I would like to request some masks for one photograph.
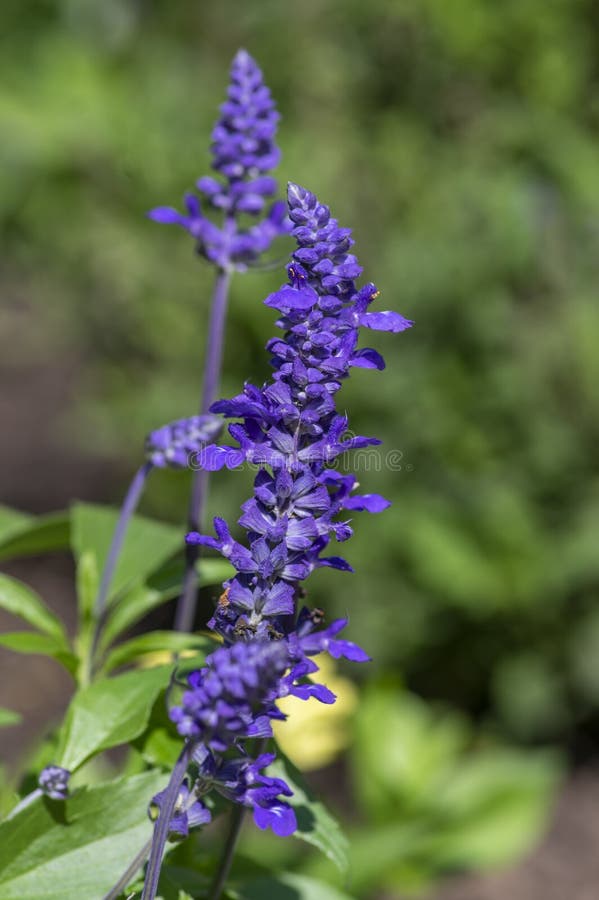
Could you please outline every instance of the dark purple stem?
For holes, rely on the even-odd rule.
[[[94,617],[95,621],[91,646],[87,663],[86,677],[92,678],[95,670],[95,658],[101,634],[105,622],[108,607],[107,602],[110,587],[127,531],[129,522],[138,504],[148,476],[154,465],[148,461],[138,469],[131,482],[121,508],[118,521],[113,534],[109,552],[104,565],[100,585],[94,607]]]
[[[137,506],[145,485],[146,479],[153,467],[152,462],[146,462],[136,473],[131,482],[121,508],[119,518],[112,539],[108,555],[105,562],[100,585],[95,603],[95,614],[98,621],[102,619],[106,610],[108,593],[125,537],[129,522]]]
[[[219,270],[214,289],[207,340],[200,414],[206,414],[215,400],[220,378],[226,315],[230,282],[232,273],[229,268]],[[186,553],[186,565],[182,591],[176,613],[174,627],[176,631],[189,632],[193,626],[197,599],[196,580],[196,564],[199,557],[199,546],[188,546]],[[208,474],[204,469],[194,471],[188,517],[189,531],[200,531],[207,499]]]
[[[168,838],[170,824],[178,797],[180,788],[184,778],[191,755],[195,746],[195,742],[188,742],[184,747],[173,770],[167,787],[160,805],[160,812],[155,823],[151,849],[144,884],[141,900],[154,900],[157,891],[164,849]]]

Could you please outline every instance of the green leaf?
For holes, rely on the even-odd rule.
[[[0,504],[0,545],[10,536],[21,531],[32,522],[35,521],[35,517],[31,515]]]
[[[169,682],[172,667],[163,666],[156,668],[139,670],[100,680],[80,690],[72,700],[62,730],[59,757],[61,766],[74,771],[90,758],[104,750],[130,741],[142,733],[148,722],[153,705],[159,693]]]
[[[195,870],[181,866],[171,865],[167,863],[162,866],[160,877],[158,893],[160,900],[191,900],[195,897],[203,896],[206,892],[210,885],[211,879]]]
[[[47,634],[52,636],[64,645],[68,647],[68,641],[63,625],[57,616],[49,610],[38,595],[30,588],[16,579],[0,573],[0,607],[12,614],[21,618]]]
[[[289,873],[267,878],[262,878],[251,881],[241,886],[237,895],[240,900],[292,900],[353,900],[350,896],[329,885],[305,876]]]
[[[63,803],[40,798],[10,820],[0,824],[0,897],[4,900],[80,900],[103,897],[118,880],[132,860],[151,836],[152,827],[147,815],[148,800],[164,786],[164,774],[151,772],[80,790]]]
[[[385,826],[371,825],[351,832],[351,857],[349,881],[352,890],[360,894],[366,894],[376,887],[391,885],[398,889],[426,885],[436,874],[433,862],[427,854],[428,824],[426,820],[408,821],[401,822],[401,814],[398,814],[398,820]]]
[[[269,774],[285,779],[294,794],[288,801],[295,810],[298,826],[294,836],[316,847],[343,872],[347,871],[348,863],[347,855],[348,849],[348,842],[339,825],[323,804],[315,798],[300,772],[282,752],[277,750],[277,759],[269,769]]]
[[[152,610],[167,600],[159,591],[149,588],[144,584],[133,587],[123,596],[117,599],[109,609],[106,623],[103,629],[100,644],[101,651],[109,646],[115,639]]]
[[[503,865],[523,855],[535,845],[546,827],[549,809],[554,797],[560,774],[560,766],[554,754],[538,752],[526,752],[498,748],[479,753],[458,769],[438,799],[441,814],[451,825],[430,841],[430,852],[438,867],[483,869]]]
[[[44,655],[53,658],[64,666],[71,675],[75,676],[79,666],[79,660],[64,644],[52,636],[31,631],[0,633],[0,645],[19,653]]]
[[[78,560],[76,577],[78,604],[81,623],[88,623],[91,619],[95,600],[99,585],[99,575],[96,557],[92,551],[84,551]]]
[[[152,709],[147,727],[139,737],[131,742],[131,746],[137,751],[143,760],[151,766],[172,769],[181,751],[181,738],[177,731],[176,727],[169,717],[166,699],[166,691],[159,693]],[[177,669],[178,676],[182,676],[180,665]]]
[[[19,713],[0,706],[0,727],[6,727],[18,724],[22,721],[22,715]]]
[[[421,805],[428,805],[437,794],[439,785],[445,783],[470,737],[470,730],[466,721],[455,713],[435,710],[394,683],[371,684],[364,694],[355,719],[356,740],[353,749],[354,767],[357,774],[355,780],[358,796],[370,819],[381,822],[396,818],[399,806],[407,813]],[[360,777],[361,772],[370,772],[368,779]]]
[[[0,560],[23,556],[39,554],[59,550],[68,549],[70,537],[70,522],[67,512],[60,512],[34,518],[21,516],[20,525],[17,517],[13,517],[14,527],[8,527],[6,514],[4,511],[3,518],[7,529],[0,533]]]
[[[117,599],[110,609],[100,645],[105,648],[121,634],[162,603],[180,594],[184,568],[180,559],[168,563],[158,571],[152,575],[147,584],[135,586],[123,596]],[[220,583],[231,576],[232,568],[229,563],[223,560],[201,560],[201,576],[198,583],[201,587]]]
[[[112,582],[109,597],[114,596],[132,584],[141,582],[160,567],[183,545],[183,530],[172,525],[136,516],[131,519]],[[72,548],[77,561],[88,551],[95,555],[99,571],[101,571],[108,553],[113,533],[118,520],[118,512],[108,507],[85,504],[74,504],[71,513],[72,533],[71,538]]]
[[[156,631],[140,635],[118,646],[110,652],[103,666],[103,671],[108,672],[148,653],[164,651],[174,653],[186,650],[202,651],[207,654],[215,649],[214,641],[207,637],[191,634],[169,631]]]

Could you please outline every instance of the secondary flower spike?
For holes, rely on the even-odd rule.
[[[195,239],[200,253],[221,268],[243,269],[268,249],[275,237],[290,230],[283,202],[273,203],[265,214],[266,201],[277,192],[277,181],[268,174],[279,163],[280,153],[275,141],[279,115],[259,67],[247,51],[238,50],[232,64],[227,98],[220,108],[220,116],[213,130],[211,150],[213,158],[212,167],[220,177],[205,176],[196,181],[197,190],[211,209],[224,212],[224,223],[220,228],[205,217],[200,200],[196,194],[188,193],[185,197],[186,214],[182,214],[170,207],[158,207],[149,213],[150,219],[167,224],[177,224],[185,228]],[[264,215],[260,222],[250,227],[241,227],[238,217],[244,214],[252,216]]]

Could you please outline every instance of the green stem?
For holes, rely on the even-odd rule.
[[[208,896],[208,900],[219,900],[229,874],[233,860],[235,850],[243,822],[246,808],[240,805],[236,805],[232,811],[229,830],[221,859]]]

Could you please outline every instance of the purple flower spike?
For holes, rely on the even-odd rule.
[[[274,373],[271,381],[260,388],[247,382],[241,395],[212,404],[211,411],[237,421],[228,427],[236,446],[207,445],[198,460],[207,471],[239,465],[245,461],[260,467],[254,486],[254,496],[243,504],[239,523],[247,532],[247,544],[233,540],[223,520],[215,520],[216,537],[191,533],[186,540],[216,549],[232,563],[238,573],[224,585],[226,601],[220,603],[209,625],[231,643],[243,637],[265,639],[293,634],[293,615],[299,585],[316,567],[330,567],[351,573],[351,565],[339,555],[324,555],[331,540],[345,542],[354,532],[347,515],[358,511],[383,512],[390,502],[376,493],[356,494],[357,478],[332,468],[338,458],[349,451],[375,447],[380,440],[348,433],[348,419],[336,410],[335,397],[353,367],[384,369],[383,357],[371,348],[357,349],[361,327],[399,332],[412,324],[394,311],[370,312],[379,292],[372,282],[358,288],[355,282],[363,270],[350,250],[353,243],[350,229],[340,227],[327,206],[297,184],[288,185],[289,214],[298,246],[287,269],[288,281],[264,301],[281,314],[277,324],[285,333],[268,341]],[[363,661],[369,657],[346,641],[337,641],[332,631],[320,640],[320,647],[335,655]]]
[[[276,236],[289,232],[291,225],[285,214],[285,205],[277,201],[266,210],[267,200],[277,192],[277,181],[268,174],[279,162],[280,152],[275,143],[275,138],[279,115],[259,68],[247,51],[239,50],[232,63],[226,101],[221,105],[219,118],[212,132],[212,166],[219,177],[205,176],[196,181],[196,187],[208,207],[224,214],[225,220],[221,229],[207,218],[196,194],[187,194],[185,198],[186,215],[171,207],[158,207],[149,212],[150,219],[165,224],[176,224],[187,230],[196,241],[198,252],[221,269],[235,268],[243,270],[267,251]],[[238,216],[264,217],[252,227],[241,227]]]
[[[335,467],[335,461],[349,451],[370,449],[381,441],[348,433],[348,418],[336,409],[335,397],[353,367],[382,370],[385,364],[377,350],[358,347],[360,327],[399,333],[412,323],[394,311],[370,311],[379,293],[371,282],[358,289],[355,282],[363,270],[351,252],[351,230],[342,228],[312,193],[291,183],[288,193],[289,214],[298,246],[287,269],[288,282],[266,299],[266,304],[277,310],[283,335],[268,342],[274,374],[261,388],[247,382],[240,395],[213,403],[209,411],[235,421],[228,426],[234,446],[209,443],[198,453],[198,464],[209,471],[248,462],[259,465],[252,496],[243,505],[239,523],[247,538],[239,541],[222,517],[214,518],[214,535],[191,531],[186,538],[188,545],[213,548],[231,563],[236,573],[225,583],[209,626],[223,638],[225,644],[209,657],[204,668],[190,675],[180,703],[169,712],[186,744],[178,764],[192,756],[198,795],[213,789],[235,803],[251,808],[256,826],[286,837],[298,827],[294,811],[284,798],[291,794],[287,783],[262,771],[275,759],[269,753],[251,759],[245,741],[272,738],[272,721],[285,718],[276,701],[288,696],[330,704],[337,700],[332,690],[314,680],[319,667],[313,658],[323,653],[361,663],[371,659],[361,646],[340,636],[348,621],[341,618],[326,626],[323,610],[304,608],[297,612],[299,598],[306,595],[301,583],[317,568],[326,566],[351,573],[350,563],[337,555],[325,555],[331,541],[344,542],[354,534],[350,515],[358,511],[383,512],[390,503],[377,493],[357,494],[358,478]],[[248,176],[252,165],[259,185],[244,195],[259,194],[270,186],[258,177],[269,156],[274,123],[269,117],[269,98],[251,61],[243,55],[235,60],[240,72],[215,133],[215,168],[230,181]],[[238,108],[255,89],[259,89],[266,126],[260,141],[244,145],[244,163],[237,162],[239,129],[251,127]],[[226,202],[215,179],[202,179],[200,188],[215,206]],[[191,824],[175,807],[170,832],[186,833]],[[162,845],[156,845],[150,863],[154,886],[166,828],[162,823]],[[172,810],[177,774],[176,767],[168,788]],[[249,83],[245,94],[240,85],[243,79]]]
[[[280,152],[274,142],[279,117],[269,90],[264,83],[261,71],[247,51],[240,49],[234,58],[231,69],[231,79],[227,99],[221,107],[221,116],[214,129],[212,136],[213,167],[228,181],[225,191],[215,179],[201,179],[198,183],[198,188],[215,208],[258,214],[264,206],[264,197],[272,196],[276,191],[277,185],[274,179],[263,174],[278,166]]]

